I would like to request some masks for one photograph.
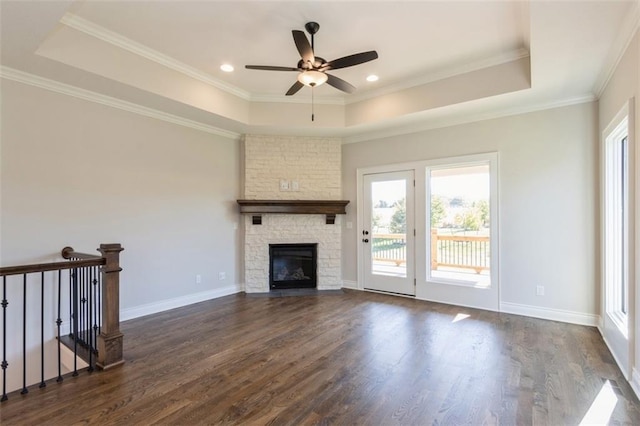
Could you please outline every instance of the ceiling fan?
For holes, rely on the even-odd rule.
[[[289,96],[294,95],[305,85],[313,88],[322,84],[325,82],[330,85],[346,93],[352,93],[356,88],[349,83],[335,76],[326,73],[326,71],[349,67],[377,59],[378,55],[376,51],[370,51],[358,53],[329,61],[314,54],[314,35],[318,32],[320,25],[316,22],[308,22],[304,27],[311,36],[311,44],[303,31],[297,30],[292,30],[293,38],[297,49],[301,57],[296,67],[252,65],[245,65],[246,69],[264,70],[273,71],[295,71],[299,72],[297,80],[290,88],[285,95]]]

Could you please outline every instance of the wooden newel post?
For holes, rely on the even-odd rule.
[[[102,321],[101,332],[98,338],[98,355],[97,366],[102,369],[108,369],[124,364],[123,353],[123,335],[120,331],[119,327],[120,323],[119,314],[119,274],[122,269],[119,265],[119,254],[123,249],[120,244],[101,244],[99,250],[106,262],[102,269]]]

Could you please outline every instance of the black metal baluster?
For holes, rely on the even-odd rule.
[[[101,332],[101,326],[103,322],[103,318],[102,317],[103,313],[102,298],[102,283],[103,275],[102,273],[103,267],[98,267],[98,283],[97,281],[98,301],[97,306],[99,310],[98,319],[98,336]],[[97,349],[97,344],[96,347]]]
[[[73,277],[73,270],[69,269],[69,305],[70,333],[71,338],[73,335],[73,287],[72,283]]]
[[[84,337],[83,338],[85,346],[89,345],[89,334],[90,322],[89,311],[90,299],[88,295],[89,293],[89,268],[85,266],[83,275],[84,301],[83,300],[84,311],[83,326],[84,324],[83,333]]]
[[[78,311],[79,317],[78,338],[82,344],[84,337],[84,304],[85,300],[84,293],[84,279],[85,281],[84,272],[84,268],[79,268],[79,292],[80,302]]]
[[[79,304],[78,299],[78,272],[77,268],[74,268],[73,273],[73,293],[74,297],[73,302],[73,317],[72,315],[73,323],[73,333],[72,333],[74,341],[74,363],[73,376],[78,376],[77,367],[77,351],[78,329],[78,308]]]
[[[6,372],[8,365],[6,358],[6,344],[7,346],[6,338],[6,334],[7,317],[6,312],[8,304],[6,297],[6,276],[3,276],[3,297],[1,305],[3,309],[3,360],[1,365],[3,373],[3,389],[2,396],[0,401],[5,401],[8,399],[6,391]]]
[[[27,275],[26,272],[23,276],[23,388],[20,394],[27,394],[28,392],[26,381],[26,370],[27,366],[26,357],[26,331],[27,327],[26,322],[27,314],[26,316],[27,294]]]
[[[92,316],[92,301],[93,303],[92,294],[92,287],[91,282],[93,278],[93,268],[88,268],[88,301],[89,299],[88,308],[88,317],[87,324],[88,338],[87,343],[89,351],[89,364],[88,371],[91,372],[93,371],[93,343],[92,328],[90,323]]]
[[[97,355],[97,337],[99,332],[98,327],[99,309],[100,311],[99,300],[99,288],[97,285],[98,281],[98,277],[100,272],[98,267],[93,267],[93,273],[94,273],[92,282],[93,286],[94,301],[93,302],[94,309],[93,328],[93,347]]]
[[[44,272],[41,272],[41,382],[39,386],[41,388],[46,387],[45,379],[44,362],[44,298],[45,294],[44,287]]]
[[[58,358],[58,373],[57,382],[62,382],[63,378],[61,372],[61,326],[62,322],[61,315],[61,290],[62,270],[58,270],[58,282],[57,291],[58,295],[57,316],[56,322],[57,328],[57,332],[58,340],[57,344]]]
[[[85,337],[84,342],[86,346],[90,346],[90,337],[91,333],[90,328],[91,327],[90,320],[91,305],[90,290],[90,268],[86,266],[85,271],[85,281],[83,284],[85,288],[85,303],[84,301],[85,310],[84,327],[85,325],[84,333]]]

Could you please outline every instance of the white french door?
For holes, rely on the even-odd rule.
[[[415,296],[415,260],[414,179],[414,170],[367,174],[363,176],[363,218],[360,233],[364,265],[363,286],[367,289]]]
[[[358,173],[358,227],[359,288],[414,296],[419,299],[499,311],[498,190],[498,153],[485,153],[360,169]]]

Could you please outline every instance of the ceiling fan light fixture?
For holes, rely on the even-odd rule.
[[[307,86],[311,87],[315,87],[320,85],[326,82],[328,78],[327,74],[322,72],[313,70],[308,70],[310,71],[305,71],[300,73],[297,78],[299,82]]]

